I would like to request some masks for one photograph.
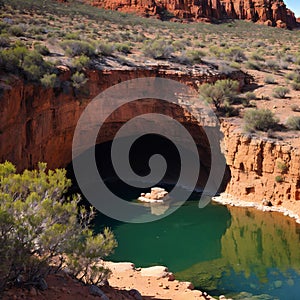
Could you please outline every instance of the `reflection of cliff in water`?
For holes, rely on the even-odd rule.
[[[296,276],[300,282],[300,253],[299,249],[300,243],[300,225],[288,218],[278,213],[267,213],[248,208],[228,207],[231,215],[231,225],[227,229],[221,239],[221,258],[196,264],[190,268],[176,274],[177,278],[183,280],[189,280],[193,282],[195,286],[200,287],[205,290],[211,291],[223,289],[229,291],[248,290],[252,292],[256,290],[261,293],[265,290],[272,290],[276,284],[284,286],[284,284],[291,285]]]
[[[276,268],[283,272],[290,268],[295,268],[300,271],[300,253],[299,249],[300,231],[300,226],[292,220],[278,213],[267,213],[260,211],[254,211],[254,209],[228,207],[231,214],[231,226],[227,230],[221,241],[222,247],[222,256],[227,264],[231,266],[236,273],[243,272],[247,278],[253,272],[262,280],[266,280],[267,269]]]

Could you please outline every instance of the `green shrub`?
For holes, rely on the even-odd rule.
[[[284,181],[284,180],[283,176],[279,175],[275,177],[275,181],[278,183],[280,183]]]
[[[281,99],[285,98],[287,93],[289,93],[289,89],[286,87],[278,87],[274,89],[273,96],[276,98]]]
[[[268,60],[264,63],[266,63],[266,65],[268,68],[269,69],[273,71],[275,71],[279,70],[279,66],[277,62],[278,61],[272,60]]]
[[[234,48],[229,48],[225,53],[226,57],[236,62],[242,62],[246,60],[246,57],[242,49],[238,47],[232,47]]]
[[[44,87],[49,88],[53,88],[57,86],[58,82],[57,75],[55,74],[44,74],[40,81],[41,81],[41,83]]]
[[[113,44],[105,42],[101,42],[97,45],[96,50],[96,54],[106,56],[110,56],[112,55],[114,51],[114,47]]]
[[[283,162],[278,162],[277,164],[277,168],[279,169],[282,174],[286,173],[288,169],[288,166]]]
[[[261,64],[256,61],[247,61],[246,66],[247,69],[257,70],[261,70]]]
[[[125,54],[127,54],[131,53],[131,48],[132,48],[129,44],[123,43],[117,43],[116,42],[115,47],[116,50]]]
[[[8,35],[9,34],[1,34],[0,37],[0,47],[8,47],[10,44],[10,39]]]
[[[286,124],[286,126],[291,130],[300,130],[300,117],[296,116],[291,116],[287,119]]]
[[[300,107],[296,104],[292,104],[291,106],[291,110],[295,112],[299,112],[300,111]]]
[[[251,100],[256,100],[257,98],[255,93],[253,92],[248,92],[245,94],[245,98],[250,101]]]
[[[268,75],[264,78],[264,82],[268,84],[275,84],[275,80],[273,76],[269,75]]]
[[[74,87],[74,88],[78,89],[86,84],[87,80],[87,79],[84,74],[77,71],[77,72],[72,75],[71,80]]]
[[[298,91],[300,91],[300,83],[296,82],[292,82],[291,85],[293,90]]]
[[[67,200],[64,195],[71,184],[70,180],[66,178],[66,171],[61,169],[53,171],[46,171],[46,164],[40,163],[37,170],[30,171],[26,170],[21,174],[17,174],[14,166],[10,162],[0,164],[0,228],[1,232],[0,239],[0,293],[7,287],[17,283],[24,286],[33,285],[38,288],[45,277],[51,270],[49,264],[59,260],[61,265],[56,265],[58,270],[64,266],[73,272],[73,275],[87,283],[97,284],[108,276],[108,271],[100,265],[101,259],[109,254],[117,244],[110,230],[105,229],[103,234],[94,235],[90,227],[91,222],[95,214],[93,209],[88,210],[79,206],[80,197],[76,196]],[[98,275],[91,272],[96,267]]]
[[[45,56],[50,54],[50,52],[48,48],[46,48],[48,47],[40,43],[36,43],[34,44],[34,48],[39,54],[40,52],[40,54]]]
[[[80,71],[84,68],[89,66],[90,64],[90,58],[85,55],[82,55],[73,59],[73,66],[79,71]]]
[[[7,71],[12,73],[21,74],[25,75],[26,79],[35,81],[40,79],[43,75],[51,70],[50,64],[44,61],[42,56],[36,51],[29,51],[26,47],[22,46],[17,46],[11,49],[7,49],[0,51],[0,66]]]
[[[245,119],[245,127],[246,131],[254,131],[256,130],[267,131],[270,129],[275,129],[278,124],[278,120],[279,119],[275,118],[273,111],[272,113],[269,109],[250,109],[245,112],[244,121]]]
[[[256,61],[265,61],[264,56],[263,58],[260,54],[256,53],[252,53],[251,55],[251,59],[252,59]]]
[[[232,104],[238,92],[239,88],[239,82],[228,79],[224,79],[226,80],[219,80],[214,84],[206,84],[200,85],[199,90],[199,92],[200,98],[210,103],[213,103],[216,109],[219,110],[223,105],[223,107],[227,104]]]
[[[143,49],[143,52],[145,56],[151,57],[155,59],[166,59],[170,58],[172,53],[174,52],[174,48],[173,47],[170,43],[163,39],[160,39],[152,41],[147,41]]]
[[[67,40],[60,43],[61,47],[65,50],[67,55],[71,57],[82,55],[85,55],[89,57],[93,56],[95,53],[95,47],[89,43],[84,41],[71,40]]]
[[[12,25],[12,26],[8,28],[8,32],[12,35],[19,37],[24,35],[25,31],[24,27],[20,25]]]

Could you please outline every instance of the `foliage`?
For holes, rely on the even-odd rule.
[[[51,271],[49,264],[56,260],[60,261],[60,265],[56,265],[58,271],[65,264],[73,273],[75,277],[79,273],[74,271],[80,269],[83,273],[79,278],[88,283],[98,283],[107,276],[107,271],[99,268],[100,274],[88,273],[87,270],[91,269],[96,270],[101,258],[105,257],[112,251],[116,244],[113,234],[106,228],[103,234],[94,235],[90,228],[90,224],[94,216],[94,211],[79,207],[79,197],[74,195],[72,199],[65,199],[63,195],[71,185],[70,180],[66,178],[66,171],[62,169],[46,171],[46,164],[40,163],[37,170],[30,171],[26,170],[21,174],[16,174],[16,169],[10,162],[0,164],[0,227],[1,231],[0,240],[0,292],[10,284],[20,283],[25,285],[30,284],[38,286],[43,278]]]
[[[84,74],[77,71],[75,71],[77,72],[73,74],[71,78],[73,86],[75,87],[73,88],[79,89],[80,87],[84,86],[87,81],[87,79]]]
[[[276,98],[282,99],[285,98],[287,93],[289,93],[289,89],[286,87],[278,87],[274,89],[273,96]]]
[[[283,162],[279,162],[277,163],[277,167],[281,172],[282,174],[286,173],[288,169],[288,166]]]
[[[50,64],[44,61],[42,56],[36,51],[29,51],[25,46],[19,45],[21,46],[17,45],[13,48],[7,49],[0,51],[0,67],[9,72],[16,73],[16,74],[21,73],[25,75],[27,79],[35,81],[40,79],[43,75],[51,70]]]
[[[42,55],[46,55],[45,56],[50,54],[50,52],[48,48],[46,47],[48,46],[43,45],[40,43],[35,43],[34,45],[34,49],[39,53]]]
[[[102,42],[98,43],[98,44],[96,48],[96,53],[104,56],[109,56],[113,54],[114,50],[113,44],[105,42]]]
[[[239,83],[236,81],[228,79],[224,79],[226,80],[219,80],[214,83],[216,84],[204,84],[199,87],[199,92],[200,98],[210,103],[213,103],[216,109],[219,110],[223,105],[223,107],[227,104],[232,104],[238,92],[239,88]]]
[[[279,120],[275,117],[273,112],[272,112],[268,109],[250,109],[245,112],[244,121],[245,119],[245,129],[248,131],[254,131],[256,130],[267,131],[270,129],[274,129],[277,125]]]
[[[57,86],[58,85],[58,81],[57,76],[56,74],[44,74],[44,75],[41,79],[41,81],[40,79],[42,85],[47,88],[53,88]]]
[[[145,55],[146,56],[151,57],[155,59],[166,59],[170,58],[172,53],[174,52],[174,48],[173,47],[170,43],[163,39],[158,39],[153,41],[151,40],[146,42],[143,51]]]
[[[282,175],[279,175],[275,177],[275,181],[278,183],[280,183],[284,181],[284,179]]]
[[[82,55],[73,59],[73,66],[79,71],[80,71],[84,68],[89,66],[90,64],[90,58],[85,55]]]
[[[286,126],[291,130],[300,130],[300,117],[296,116],[291,116],[287,119],[286,124]]]
[[[275,84],[275,80],[273,76],[269,75],[268,75],[264,78],[264,82],[268,84]]]
[[[92,57],[95,53],[95,47],[91,44],[85,41],[75,40],[67,40],[62,42],[61,41],[60,45],[65,51],[68,56],[72,57],[81,55],[85,55],[89,57]]]

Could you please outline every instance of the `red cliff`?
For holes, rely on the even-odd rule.
[[[99,7],[127,12],[136,12],[144,16],[156,16],[164,19],[168,18],[183,19],[191,21],[198,21],[209,20],[209,21],[226,19],[230,18],[235,19],[243,19],[266,24],[272,26],[276,26],[282,28],[293,28],[297,27],[297,22],[294,13],[288,9],[282,0],[195,0],[85,0],[86,3]]]

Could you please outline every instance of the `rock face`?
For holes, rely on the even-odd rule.
[[[203,1],[195,0],[123,0],[85,0],[85,2],[94,6],[101,7],[106,9],[117,10],[127,12],[136,12],[144,16],[155,16],[164,19],[180,19],[194,21],[207,21],[227,19],[239,19],[248,20],[282,28],[293,28],[298,27],[294,13],[288,9],[282,0],[201,0]]]
[[[292,200],[300,200],[300,151],[289,145],[271,140],[265,140],[254,138],[237,133],[234,133],[234,127],[228,123],[223,123],[224,144],[226,160],[231,172],[231,179],[225,191],[240,199],[248,201],[253,201],[253,199],[265,199],[268,203],[277,204]]]
[[[10,160],[17,165],[19,171],[28,168],[34,168],[40,160],[47,162],[49,168],[65,167],[71,162],[72,152],[72,139],[77,122],[82,112],[91,99],[105,89],[119,82],[135,78],[157,76],[176,80],[195,87],[200,82],[214,82],[225,77],[219,74],[209,76],[205,75],[194,76],[157,68],[146,69],[88,71],[89,79],[87,89],[91,92],[89,96],[75,97],[74,93],[42,88],[36,85],[28,84],[17,78],[11,76],[9,85],[7,75],[2,83],[3,91],[0,103],[0,161]],[[239,198],[250,201],[254,198],[271,200],[274,205],[279,201],[300,200],[300,151],[286,144],[267,140],[260,140],[235,132],[231,124],[223,123],[222,128],[224,136],[224,154],[231,173],[231,179],[227,186],[227,192]],[[110,141],[122,125],[137,115],[147,113],[163,113],[175,119],[186,127],[199,147],[199,154],[202,165],[198,185],[203,186],[206,181],[210,163],[208,156],[210,150],[205,134],[198,123],[179,106],[164,105],[159,100],[146,99],[123,107],[119,114],[112,114],[99,137],[98,143]],[[245,73],[237,72],[230,76],[240,81],[241,86],[245,79]],[[68,80],[71,74],[67,69],[60,75],[61,80]]]

